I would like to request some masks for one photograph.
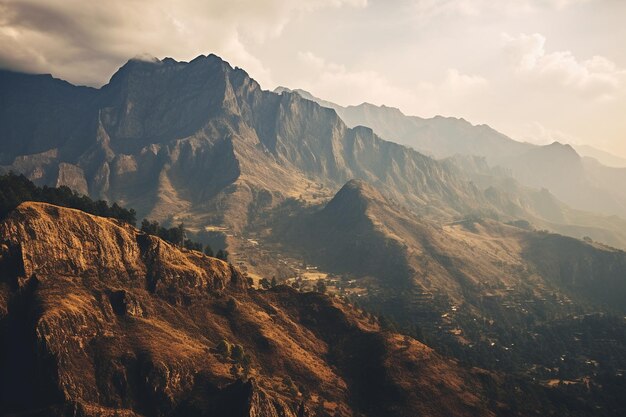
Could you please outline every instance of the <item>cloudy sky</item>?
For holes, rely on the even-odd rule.
[[[177,0],[0,0],[0,67],[31,72],[46,72],[75,83],[99,86],[106,83],[115,70],[131,57],[147,54],[184,60],[212,52],[246,70],[268,90],[280,85],[305,89],[320,97],[346,105],[365,101],[398,107],[409,115],[430,116],[440,114],[465,118],[474,123],[486,123],[516,139],[542,143],[555,141],[590,144],[626,158],[626,0]]]

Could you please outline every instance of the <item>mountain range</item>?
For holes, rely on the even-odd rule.
[[[618,168],[626,168],[626,158],[614,155],[610,153],[596,148],[588,145],[573,145],[574,149],[582,156],[591,158],[595,159],[602,164],[606,166]]]
[[[210,225],[242,232],[255,212],[274,207],[287,198],[301,198],[315,203],[330,198],[348,179],[363,179],[382,191],[384,195],[421,214],[438,219],[455,219],[470,213],[494,214],[504,219],[525,218],[540,226],[578,237],[588,236],[619,247],[626,247],[626,228],[623,221],[570,210],[546,195],[504,187],[499,174],[489,184],[479,184],[467,179],[476,173],[453,161],[437,161],[409,148],[379,138],[378,129],[388,135],[392,127],[423,120],[405,117],[395,109],[360,106],[369,109],[354,114],[374,114],[381,122],[390,113],[396,121],[387,120],[388,128],[347,127],[342,118],[348,115],[321,106],[292,92],[275,93],[264,90],[241,69],[233,67],[214,55],[201,56],[188,63],[169,59],[149,61],[129,60],[102,89],[75,86],[47,75],[30,75],[2,71],[0,75],[0,133],[0,170],[21,172],[40,185],[66,185],[79,192],[134,207],[140,216],[171,223],[184,221],[192,231],[200,233]],[[498,150],[497,143],[510,154],[531,146],[517,143],[484,126],[474,127],[462,120],[433,118],[432,135],[452,144],[469,135],[473,139],[459,141],[487,149]],[[530,147],[526,159],[514,159],[531,186],[543,181],[543,157],[531,154],[544,148]],[[590,205],[621,207],[621,200],[589,185]],[[564,183],[579,200],[583,193],[560,175],[545,183]],[[620,182],[611,169],[598,166],[596,183],[607,177]],[[588,184],[585,167],[577,183]],[[490,143],[480,145],[483,135]]]
[[[409,117],[394,108],[365,104],[345,108],[316,98],[301,90],[264,91],[243,69],[235,68],[213,54],[189,61],[131,59],[102,88],[78,87],[50,76],[0,71],[0,171],[21,173],[39,186],[58,187],[135,209],[138,216],[182,229],[179,246],[125,223],[44,202],[23,202],[0,223],[0,364],[3,368],[0,405],[14,415],[237,416],[535,416],[620,415],[626,407],[615,394],[623,384],[626,361],[626,323],[623,318],[626,295],[626,237],[624,168],[608,167],[562,143],[540,146],[517,142],[484,125],[474,126],[462,119]],[[183,247],[186,237],[228,248],[229,263]],[[61,188],[58,193],[84,203],[80,207],[108,207]]]
[[[355,176],[387,187],[392,195],[408,204],[442,212],[460,211],[480,199],[479,192],[445,170],[441,164],[407,148],[379,139],[369,128],[348,129],[334,112],[293,94],[279,95],[264,91],[242,70],[233,68],[215,56],[201,56],[186,64],[168,59],[156,62],[130,61],[113,76],[109,84],[98,90],[76,87],[50,77],[2,73],[2,101],[10,104],[2,108],[3,143],[0,152],[6,169],[23,172],[36,182],[70,186],[80,192],[134,206],[141,214],[161,220],[180,212],[211,211],[212,207],[232,206],[234,211],[243,209],[261,193],[270,201],[278,194],[289,196],[307,195],[312,186],[334,189]],[[38,115],[48,109],[58,113],[50,129]],[[234,228],[245,222],[246,213],[237,213],[231,223]],[[28,94],[31,88],[37,89],[37,94]]]
[[[623,216],[626,211],[626,190],[621,185],[626,179],[626,172],[618,157],[587,147],[578,147],[584,154],[597,157],[581,157],[572,146],[558,143],[542,146],[516,141],[485,125],[473,125],[463,119],[437,116],[429,119],[404,115],[399,109],[365,103],[355,106],[341,106],[318,98],[303,90],[293,90],[303,97],[335,110],[348,126],[367,126],[387,140],[403,144],[438,159],[442,159],[459,155],[484,157],[491,167],[503,167],[508,174],[523,184],[535,188],[546,188],[559,199],[574,208],[611,215]],[[602,165],[598,160],[609,161],[611,166]],[[292,91],[282,87],[275,91]]]

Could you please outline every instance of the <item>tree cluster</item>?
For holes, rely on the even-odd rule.
[[[261,288],[266,290],[270,288],[276,287],[278,284],[277,280],[275,276],[273,276],[270,282],[267,278],[263,278],[259,280],[259,284]]]
[[[191,250],[203,252],[208,256],[215,257],[224,261],[228,261],[229,252],[220,248],[215,254],[209,244],[203,246],[201,242],[196,242],[186,237],[186,230],[183,222],[174,227],[168,228],[162,226],[156,221],[151,221],[147,219],[144,219],[141,224],[141,231],[145,233],[160,237],[160,238],[173,244]]]
[[[79,194],[64,185],[58,188],[45,186],[41,187],[37,186],[29,180],[23,175],[17,175],[12,172],[4,175],[0,175],[0,218],[4,218],[11,211],[23,202],[28,201],[44,202],[64,207],[77,209],[95,215],[105,217],[114,218],[132,225],[136,225],[136,210],[123,208],[116,203],[109,205],[106,201],[102,200],[95,201],[87,196]]]
[[[248,377],[252,369],[252,359],[250,355],[246,353],[242,345],[236,344],[232,344],[223,338],[216,347],[217,352],[221,355],[224,360],[232,360],[230,371],[234,378],[238,378],[241,376]]]
[[[42,202],[80,210],[93,215],[117,219],[134,226],[137,222],[135,210],[123,208],[115,202],[111,205],[103,200],[93,200],[87,196],[79,194],[66,186],[57,187],[37,186],[23,175],[11,172],[0,176],[0,219],[2,219],[23,202],[28,201]],[[186,231],[183,223],[171,228],[162,227],[158,222],[144,219],[141,224],[141,230],[145,233],[157,236],[169,242],[184,248],[203,252],[209,256],[215,257],[228,262],[228,251],[220,248],[215,255],[209,244],[204,246],[200,243],[186,238]]]
[[[145,233],[160,237],[162,239],[174,244],[182,247],[184,245],[185,237],[185,231],[184,224],[182,223],[175,227],[169,228],[163,227],[156,221],[149,221],[148,219],[144,219],[141,224],[141,230]]]

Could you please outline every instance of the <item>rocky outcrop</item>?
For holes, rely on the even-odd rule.
[[[491,416],[482,392],[482,384],[472,371],[465,370],[412,339],[384,332],[340,301],[318,294],[301,294],[285,286],[268,291],[249,290],[243,276],[231,265],[193,251],[182,250],[117,221],[43,203],[23,203],[0,224],[0,385],[0,409],[13,415],[92,416],[231,416],[235,417],[374,416]],[[215,349],[221,339],[242,346],[250,364],[245,371],[238,362]],[[363,370],[375,372],[375,378],[364,374]]]
[[[24,203],[0,225],[0,235],[11,237],[4,242],[11,248],[17,248],[18,261],[23,267],[23,280],[35,278],[39,283],[57,275],[86,279],[95,278],[117,284],[148,289],[153,292],[164,293],[175,288],[181,291],[202,293],[222,291],[227,288],[244,289],[246,285],[242,276],[227,264],[206,257],[196,252],[187,252],[183,255],[170,244],[152,236],[143,234],[133,227],[113,219],[98,218],[75,210],[42,203]]]
[[[80,167],[66,163],[59,163],[59,172],[57,178],[56,187],[65,186],[81,194],[85,195],[89,194],[87,182],[83,171]]]

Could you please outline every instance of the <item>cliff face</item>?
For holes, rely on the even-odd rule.
[[[247,208],[261,191],[272,194],[271,204],[285,197],[311,194],[312,186],[322,185],[321,189],[334,191],[350,178],[360,178],[382,187],[388,195],[413,207],[442,215],[487,204],[480,192],[443,165],[410,149],[382,140],[367,128],[348,129],[335,112],[287,91],[280,95],[264,90],[242,70],[231,66],[214,55],[197,57],[189,63],[167,59],[151,62],[130,60],[99,90],[76,87],[53,78],[0,72],[0,101],[11,104],[0,108],[0,123],[3,142],[0,146],[0,166],[23,173],[39,184],[66,185],[97,198],[104,198],[137,208],[139,215],[162,220],[182,212],[195,216],[209,214],[220,217],[225,206],[245,206],[223,220],[235,229],[245,225]]]
[[[309,100],[319,103],[321,106],[334,109],[349,127],[366,126],[371,128],[384,139],[412,147],[425,154],[439,159],[452,157],[456,155],[471,155],[485,157],[491,162],[510,155],[516,155],[534,147],[530,144],[518,142],[498,132],[486,125],[473,125],[465,120],[452,117],[436,116],[432,118],[425,118],[404,115],[399,109],[383,105],[379,106],[368,103],[346,107],[320,99],[303,90],[293,90],[293,92]],[[275,92],[292,91],[283,87],[278,87]]]
[[[181,250],[116,221],[42,203],[23,203],[0,226],[0,326],[0,409],[16,415],[235,416],[300,417],[309,415],[368,416],[459,416],[490,415],[478,376],[441,357],[418,341],[382,331],[349,307],[333,299],[314,293],[301,294],[282,286],[269,291],[248,290],[244,277],[231,265],[192,251]],[[216,347],[221,339],[243,346],[252,363],[246,376],[233,360],[218,353]]]

